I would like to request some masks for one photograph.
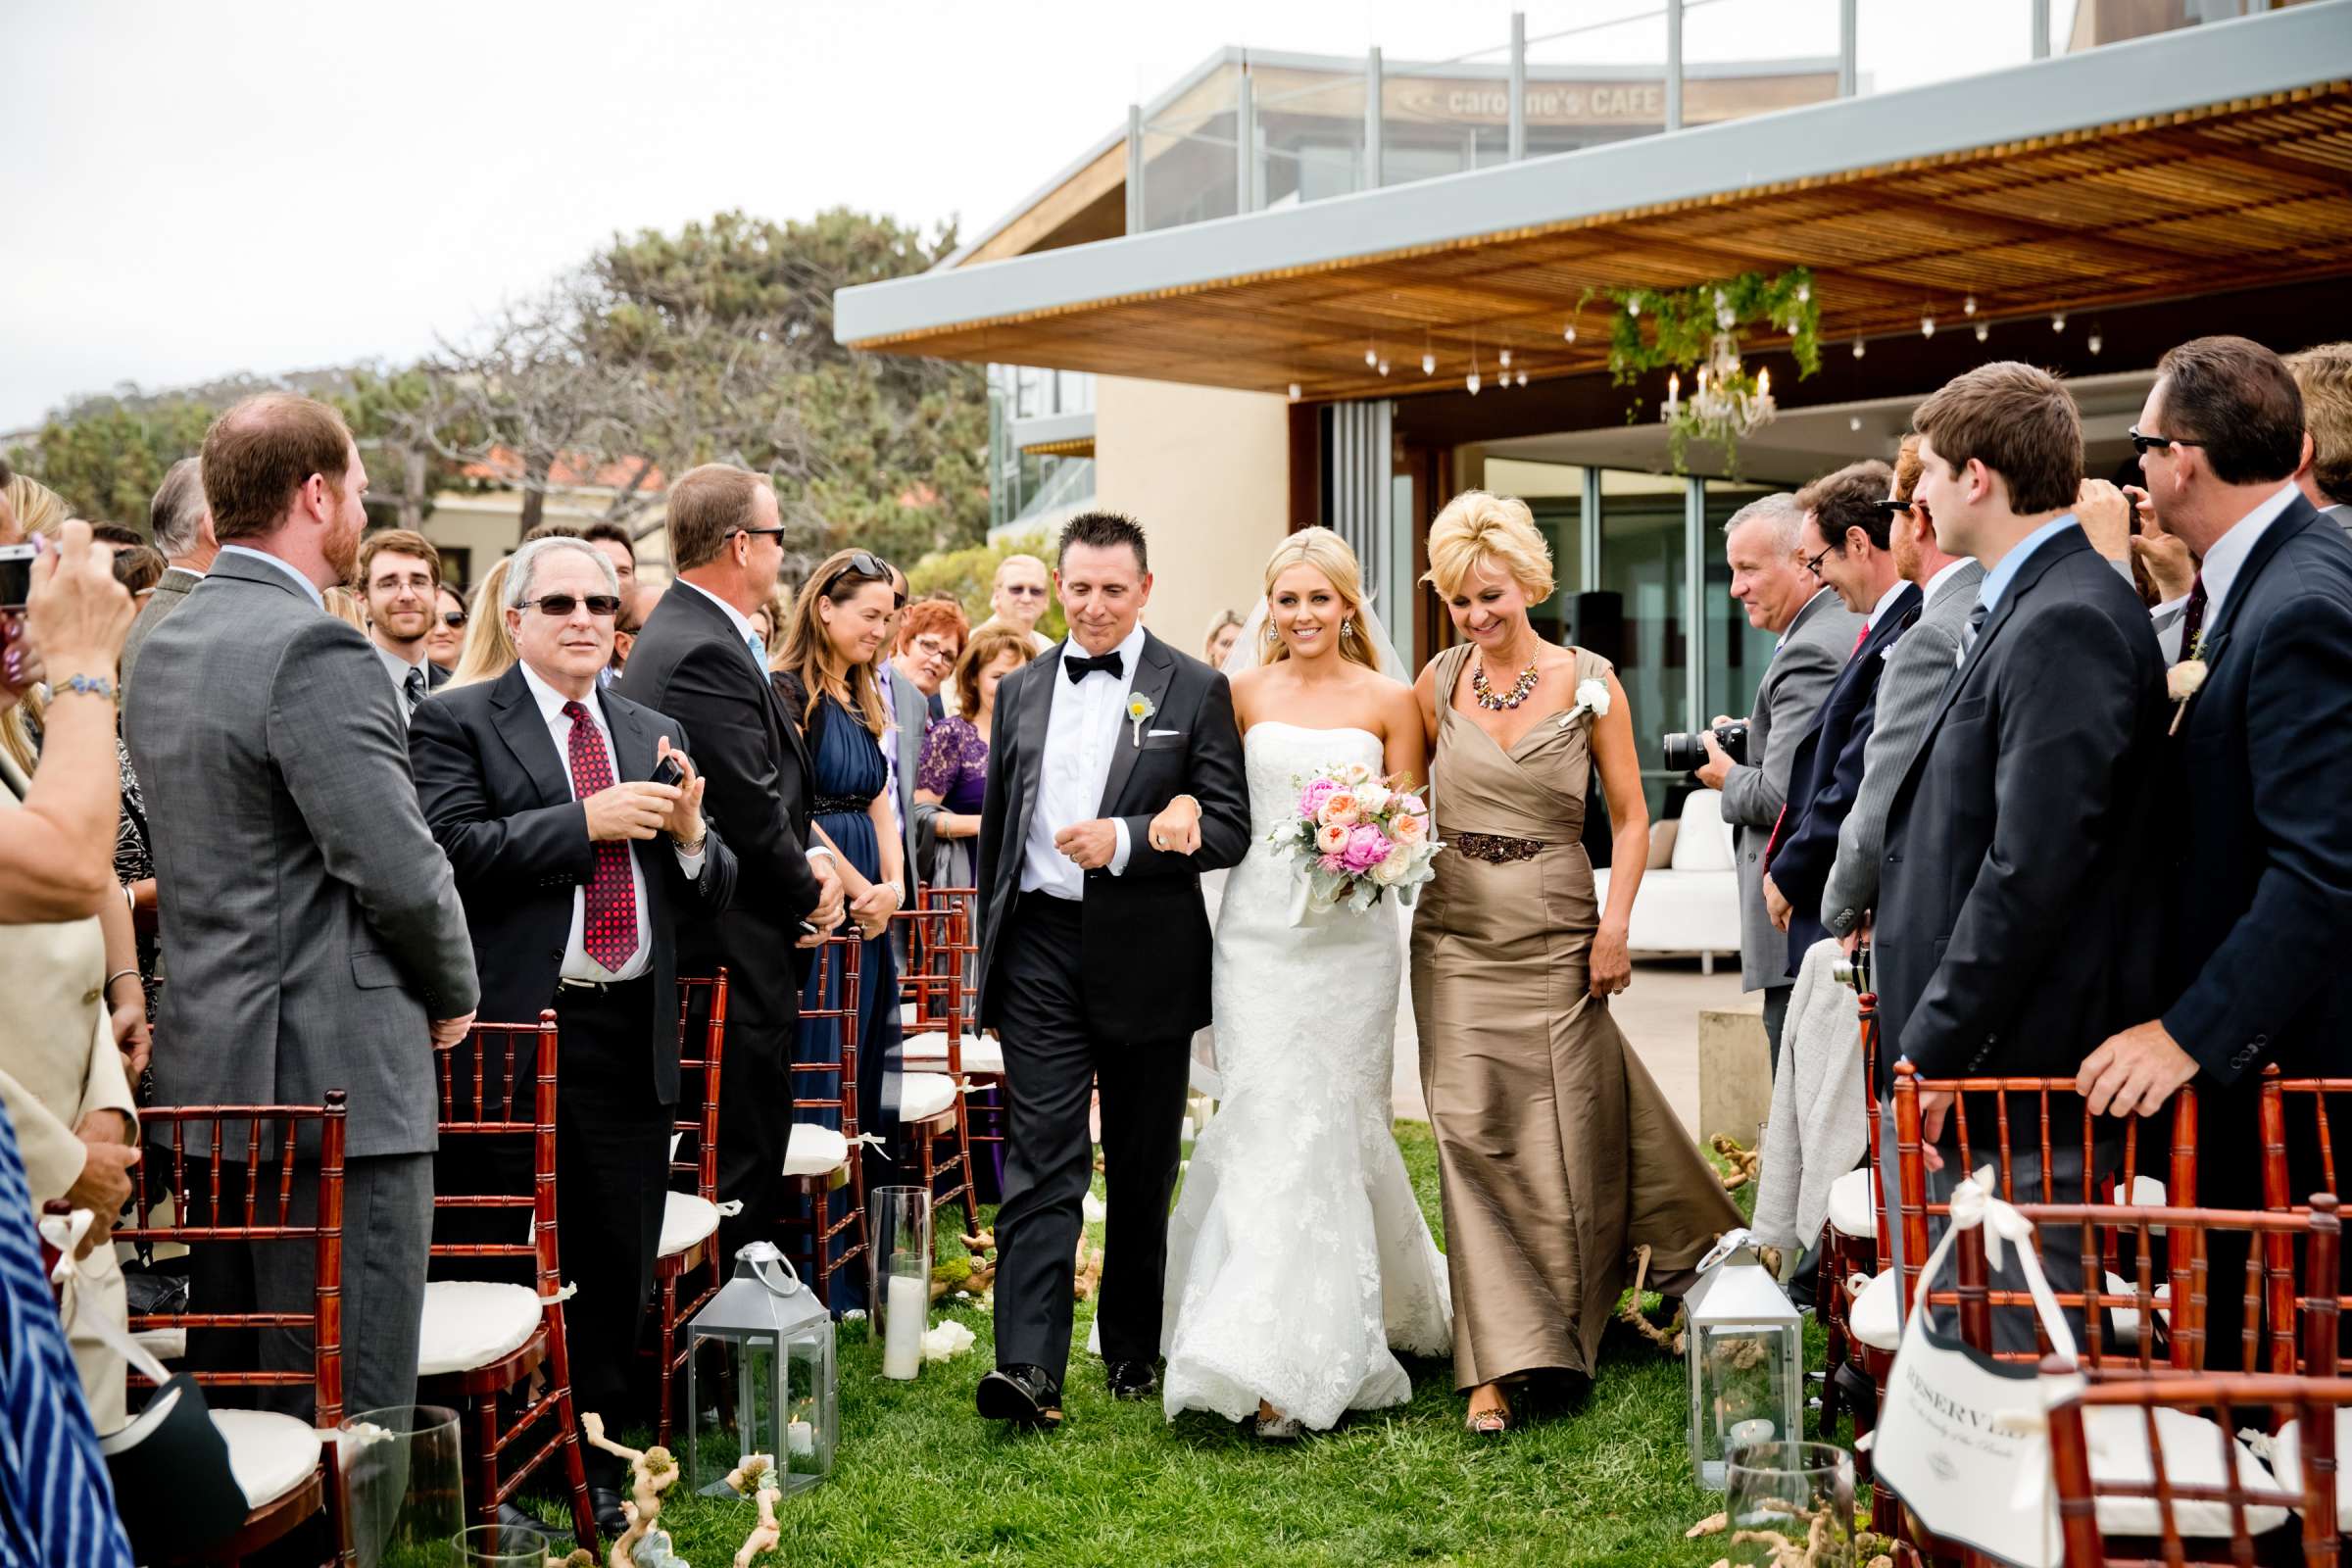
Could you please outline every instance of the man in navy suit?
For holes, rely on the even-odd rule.
[[[2292,482],[2303,454],[2304,405],[2289,368],[2270,350],[2238,337],[2210,337],[2183,344],[2165,356],[2133,435],[2159,522],[2202,560],[2188,602],[2173,689],[2194,694],[2176,698],[2175,738],[2163,771],[2173,820],[2155,842],[2167,852],[2161,1012],[2108,1037],[2081,1066],[2089,1109],[2119,1116],[2153,1110],[2179,1086],[2196,1080],[2201,1103],[2199,1202],[2250,1207],[2259,1196],[2257,1164],[2241,1155],[2256,1140],[2255,1096],[2263,1066],[2276,1061],[2288,1076],[2341,1074],[2345,1035],[2352,1025],[2352,823],[2337,783],[2352,772],[2352,551],[2340,526],[2315,509]],[[2235,1354],[2236,1292],[2215,1289],[2209,1348]],[[2319,1185],[2316,1138],[2294,1137],[2293,1197],[2299,1201]]]
[[[2148,847],[2160,840],[2167,708],[2162,658],[2145,605],[2085,537],[2073,513],[2083,462],[2079,414],[2065,387],[2044,370],[1999,362],[1960,375],[1914,412],[1922,472],[1917,490],[1945,549],[1975,557],[1986,569],[1963,634],[1961,662],[1892,799],[1884,850],[1874,954],[1882,1029],[1881,1096],[1893,1061],[1907,1057],[1923,1077],[2070,1076],[2095,1044],[2147,1010],[2156,997],[2158,889]],[[2044,1171],[2036,1117],[2015,1121],[2009,1168],[2021,1192],[2075,1192],[2112,1167],[2123,1139],[2101,1144],[2087,1172],[2079,1143],[2060,1139]],[[1921,1097],[1932,1200],[1940,1200],[1963,1173],[1948,1135],[1949,1096]],[[2080,1241],[2066,1227],[2044,1226],[2036,1241],[2053,1288],[2075,1290],[2082,1272]],[[2031,1348],[2029,1315],[2002,1312],[1994,1330],[1999,1348]],[[1996,1289],[2022,1289],[2013,1263],[1994,1271]]]
[[[1840,828],[1860,790],[1884,657],[1917,616],[1921,591],[1903,577],[1890,545],[1892,470],[1876,460],[1847,466],[1799,491],[1796,502],[1805,510],[1798,548],[1817,578],[1835,590],[1846,609],[1865,618],[1852,654],[1795,753],[1783,831],[1768,856],[1764,891],[1768,916],[1788,936],[1788,974],[1799,972],[1806,950],[1829,935],[1818,916],[1821,895],[1836,858]]]

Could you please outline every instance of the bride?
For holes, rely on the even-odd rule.
[[[1294,870],[1267,849],[1267,835],[1296,820],[1298,776],[1358,763],[1381,775],[1426,777],[1426,734],[1412,691],[1397,677],[1384,632],[1362,603],[1360,566],[1345,542],[1329,529],[1311,528],[1285,539],[1265,567],[1265,597],[1226,662],[1245,748],[1252,825],[1251,849],[1229,876],[1216,928],[1212,984],[1217,1062],[1225,1097],[1195,1149],[1168,1232],[1165,1413],[1204,1408],[1239,1422],[1254,1413],[1260,1438],[1332,1427],[1346,1411],[1405,1403],[1411,1385],[1391,1348],[1436,1357],[1451,1349],[1450,1299],[1444,1270],[1391,1132],[1392,1063],[1402,949],[1394,896],[1357,914],[1342,908],[1292,925]]]

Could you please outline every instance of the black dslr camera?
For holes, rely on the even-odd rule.
[[[1706,764],[1706,753],[1698,734],[1691,732],[1670,732],[1662,738],[1663,766],[1670,771],[1691,772]],[[1734,720],[1714,726],[1713,733],[1718,745],[1734,763],[1744,765],[1747,761],[1747,744],[1748,726],[1744,720]]]

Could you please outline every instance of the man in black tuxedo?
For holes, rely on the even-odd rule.
[[[706,826],[700,807],[706,787],[685,754],[686,734],[666,716],[599,689],[620,606],[612,564],[586,541],[553,536],[524,545],[510,564],[504,606],[519,660],[496,681],[464,686],[420,705],[409,725],[410,757],[424,819],[454,867],[483,983],[483,1019],[526,1023],[551,1005],[559,1012],[558,1223],[566,1280],[578,1289],[566,1311],[576,1407],[619,1420],[663,1220],[668,1144],[678,1092],[677,926],[686,915],[712,916],[725,909],[737,879],[735,858]],[[585,1453],[600,1529],[619,1528],[620,1462],[592,1448]],[[519,1059],[509,1093],[528,1097],[528,1056]],[[682,783],[652,782],[657,766],[677,758]]]
[[[667,497],[666,527],[677,579],[648,617],[613,692],[677,719],[693,736],[710,816],[722,824],[741,868],[737,898],[723,918],[692,918],[680,930],[680,964],[687,973],[708,974],[725,964],[729,980],[720,1116],[719,1178],[721,1197],[746,1206],[721,1226],[721,1251],[728,1256],[748,1241],[771,1238],[782,1209],[782,1170],[793,1094],[787,1065],[797,1030],[801,963],[785,959],[840,925],[843,887],[827,847],[811,842],[811,764],[798,730],[768,679],[764,652],[752,633],[749,614],[773,596],[782,562],[781,525],[773,487],[761,476],[728,465],[710,463],[681,475]]]
[[[2056,377],[2018,363],[1994,363],[1957,377],[1914,412],[1923,472],[1917,488],[1944,548],[1985,566],[1955,676],[1892,798],[1874,940],[1885,1073],[1900,1058],[1931,1079],[1977,1075],[2071,1076],[2092,1046],[2125,1023],[2145,1016],[2153,995],[2158,905],[2146,846],[2157,841],[2166,707],[2162,660],[2144,604],[2089,544],[2071,512],[2082,472],[2077,407]],[[2045,1228],[2037,1241],[2052,1284],[2063,1291],[2080,1278],[2080,1245],[2066,1233]],[[2031,1117],[2017,1124],[2016,1179],[2022,1193],[2041,1192],[2038,1134]],[[2061,1138],[2047,1176],[2061,1194],[2081,1192],[2082,1150]],[[1946,1131],[1948,1096],[1923,1096],[1925,1141],[1936,1146]],[[1932,1193],[1946,1193],[1962,1174],[1931,1148]],[[2032,1332],[2025,1313],[1999,1314],[2002,1345]]]
[[[1763,886],[1767,914],[1788,935],[1788,974],[1796,976],[1808,949],[1829,935],[1817,916],[1822,892],[1837,856],[1839,831],[1859,793],[1885,655],[1917,616],[1921,592],[1901,575],[1891,545],[1892,509],[1887,504],[1893,473],[1886,464],[1873,460],[1847,466],[1800,490],[1796,500],[1805,512],[1798,548],[1818,578],[1836,591],[1845,608],[1864,618],[1852,654],[1794,753],[1784,831],[1770,853]]]
[[[1092,1172],[1089,1095],[1100,1084],[1108,1240],[1097,1317],[1111,1394],[1136,1400],[1156,1391],[1166,1242],[1193,1032],[1208,1023],[1211,934],[1200,892],[1200,872],[1236,865],[1246,853],[1250,820],[1241,743],[1226,677],[1154,638],[1138,623],[1152,588],[1144,531],[1125,516],[1089,513],[1064,525],[1055,578],[1071,636],[1000,685],[979,850],[982,927],[980,1023],[1000,1029],[1006,1059],[1009,1116],[995,1313],[998,1367],[976,1390],[981,1415],[1027,1424],[1057,1424],[1071,1331],[1074,1255]]]
[[[2256,1096],[2263,1066],[2275,1062],[2289,1076],[2341,1075],[2352,1007],[2352,817],[2334,785],[2352,773],[2352,545],[2293,483],[2304,455],[2305,408],[2290,370],[2272,351],[2240,338],[2209,337],[2183,344],[2165,356],[2133,435],[2158,521],[2202,560],[2183,619],[2183,671],[2202,666],[2204,682],[2178,706],[2177,737],[2161,771],[2172,821],[2150,844],[2164,850],[2164,993],[2083,1061],[2083,1090],[2091,1110],[2121,1116],[2153,1111],[2180,1086],[2195,1080],[2201,1102],[2198,1201],[2213,1206],[2258,1206]],[[2235,1365],[2238,1292],[2218,1287],[2243,1259],[2243,1240],[2224,1257],[2217,1235],[2207,1352]],[[2292,1198],[2299,1202],[2322,1185],[2316,1136],[2299,1110],[2290,1137]]]

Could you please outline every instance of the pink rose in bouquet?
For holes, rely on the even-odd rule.
[[[1348,844],[1342,857],[1348,872],[1359,874],[1366,872],[1388,858],[1392,851],[1390,840],[1380,827],[1368,823],[1355,826],[1349,830]]]
[[[1326,799],[1342,787],[1336,781],[1327,777],[1315,779],[1304,788],[1299,796],[1298,810],[1301,818],[1310,821],[1319,821],[1321,809]]]

